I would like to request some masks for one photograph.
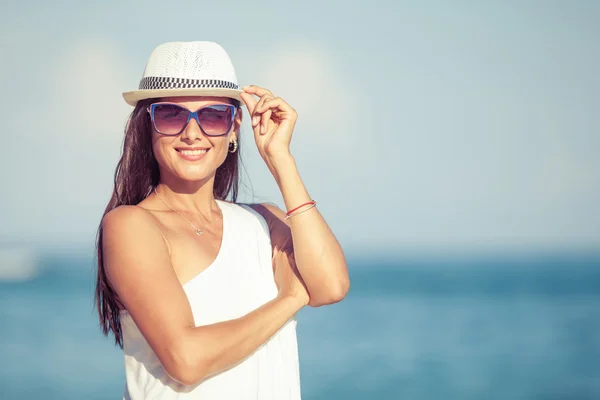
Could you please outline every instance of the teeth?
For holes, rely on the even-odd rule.
[[[191,156],[197,156],[203,154],[207,152],[207,150],[203,149],[205,150],[180,150],[180,153]]]

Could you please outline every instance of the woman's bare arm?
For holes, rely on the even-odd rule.
[[[279,296],[241,318],[205,326],[195,327],[192,311],[184,291],[173,269],[166,243],[154,219],[147,211],[135,206],[121,206],[108,213],[102,221],[104,262],[108,278],[112,286],[169,375],[176,381],[189,385],[197,383],[209,376],[230,368],[248,356],[271,337],[301,308],[308,302],[308,295],[302,293],[301,284],[291,268],[280,268],[285,261],[278,261]]]
[[[275,247],[286,247],[290,258],[294,258],[300,273],[310,294],[310,305],[316,306],[334,303],[344,298],[349,290],[350,283],[347,264],[341,247],[328,225],[316,207],[295,216],[284,222],[285,213],[276,207],[266,206],[271,216],[269,223],[271,230],[271,237]],[[255,140],[259,152],[276,181],[284,200],[286,208],[290,210],[312,200],[302,181],[295,161],[290,151],[291,138],[298,116],[297,112],[283,99],[275,96],[267,89],[252,85],[244,87],[241,95],[251,116]]]
[[[320,306],[334,303],[344,299],[349,289],[350,283],[347,265],[341,246],[326,222],[316,207],[285,220],[286,213],[274,205],[268,204],[252,205],[255,210],[265,217],[270,229],[272,245],[280,248],[287,253],[289,258],[293,258],[310,294],[310,306]],[[310,201],[310,197],[301,179],[293,157],[289,155],[283,155],[273,162],[274,175],[288,210]]]

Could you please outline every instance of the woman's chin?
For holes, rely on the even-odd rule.
[[[210,177],[213,176],[215,171],[210,171],[205,168],[199,167],[189,167],[184,168],[178,168],[175,172],[175,176],[180,179],[184,181],[200,181],[205,180]]]

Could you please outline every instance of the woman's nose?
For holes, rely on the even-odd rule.
[[[195,118],[191,118],[181,135],[182,140],[183,139],[187,139],[191,141],[193,141],[199,138],[202,139],[203,135],[203,133]]]

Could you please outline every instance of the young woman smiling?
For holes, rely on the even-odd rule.
[[[111,332],[125,353],[126,399],[300,399],[300,386],[295,314],[304,306],[322,306],[343,300],[349,288],[349,278],[343,251],[304,186],[289,147],[297,116],[295,109],[265,88],[254,86],[238,89],[234,68],[224,48],[212,42],[171,42],[158,46],[149,58],[138,90],[124,93],[125,101],[135,107],[126,126],[123,153],[115,174],[115,186],[97,235],[98,268],[96,299],[103,333]],[[257,148],[280,188],[287,211],[270,204],[237,204],[239,141],[243,102],[250,114]]]

